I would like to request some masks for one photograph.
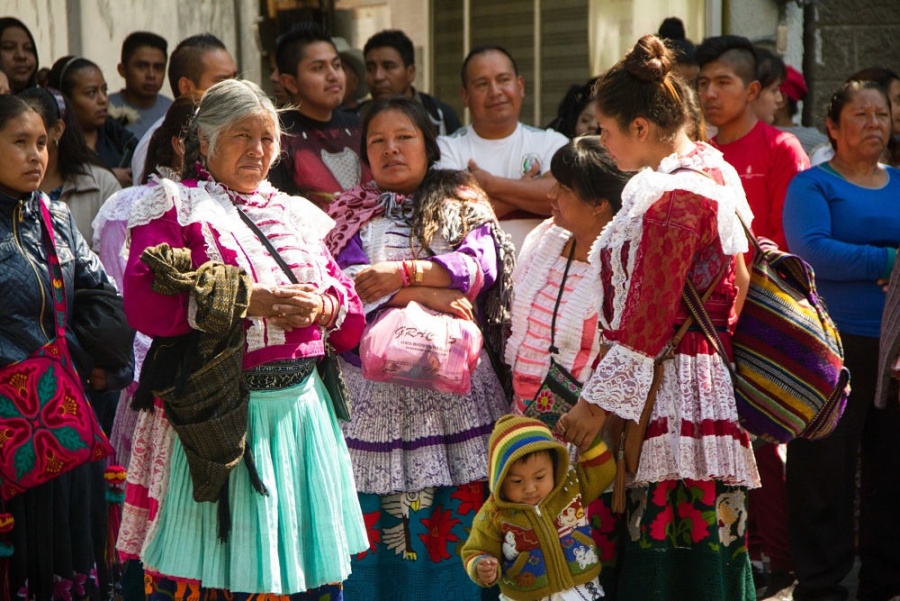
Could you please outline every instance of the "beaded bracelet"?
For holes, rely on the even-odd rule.
[[[323,306],[322,311],[317,321],[318,325],[327,329],[333,327],[337,320],[338,310],[337,302],[330,294],[321,295]]]
[[[410,279],[407,270],[406,266],[406,262],[402,261],[398,261],[397,266],[398,272],[401,278],[401,287],[408,287],[410,284]]]
[[[415,269],[415,261],[404,261],[404,265],[409,283],[410,286],[412,286],[416,283],[414,281]]]

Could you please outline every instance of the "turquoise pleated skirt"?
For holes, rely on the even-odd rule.
[[[355,488],[349,454],[325,388],[315,370],[302,384],[282,390],[251,392],[248,439],[260,477],[268,489],[268,496],[259,495],[252,487],[245,465],[239,465],[229,476],[229,495],[232,529],[227,543],[218,541],[217,503],[196,503],[191,496],[193,488],[185,453],[177,438],[172,449],[168,489],[161,506],[157,529],[150,533],[142,555],[147,572],[200,582],[202,586],[244,593],[293,594],[346,579],[350,572],[350,555],[365,551],[369,545]]]

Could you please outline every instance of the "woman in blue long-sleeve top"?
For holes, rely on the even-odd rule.
[[[900,496],[900,405],[893,403],[881,408],[873,405],[881,323],[885,297],[883,285],[891,273],[900,241],[900,170],[878,163],[891,133],[890,103],[885,90],[873,82],[851,82],[844,84],[832,97],[827,119],[828,134],[836,153],[832,160],[797,175],[789,186],[783,214],[784,231],[791,251],[807,260],[815,270],[817,286],[842,336],[846,364],[851,371],[852,390],[843,419],[832,436],[820,441],[795,440],[789,444],[787,470],[790,539],[798,583],[793,596],[797,601],[847,599],[847,591],[840,584],[854,563],[854,504],[858,458],[862,459],[858,552],[861,560],[858,600],[886,600],[900,594],[900,556],[895,552],[900,540],[900,520],[896,519],[897,500]]]

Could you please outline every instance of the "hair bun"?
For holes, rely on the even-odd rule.
[[[651,83],[662,83],[671,69],[674,62],[672,53],[661,39],[653,35],[644,35],[635,45],[624,58],[624,66],[629,74],[643,81]]]

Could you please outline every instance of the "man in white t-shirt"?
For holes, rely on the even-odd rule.
[[[188,37],[180,42],[170,57],[168,72],[168,78],[173,94],[176,98],[185,94],[202,92],[218,82],[237,77],[237,66],[222,41],[212,34],[206,33]],[[164,121],[164,114],[145,133],[135,149],[132,160],[133,181],[137,184],[142,182],[149,143],[153,133]]]
[[[516,62],[506,50],[498,46],[484,45],[472,49],[464,60],[462,68],[462,98],[471,115],[472,124],[450,135],[437,138],[442,153],[438,168],[469,169],[488,194],[503,227],[512,237],[518,250],[528,232],[550,214],[550,203],[547,195],[555,181],[549,172],[552,155],[569,140],[553,130],[544,130],[523,124],[519,120],[524,93],[524,79],[518,72]]]

